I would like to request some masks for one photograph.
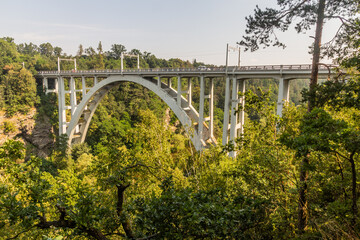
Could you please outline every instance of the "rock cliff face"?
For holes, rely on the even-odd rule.
[[[39,116],[35,108],[25,115],[18,114],[13,117],[9,118],[5,117],[5,112],[0,112],[0,145],[4,143],[7,139],[15,139],[23,141],[29,148],[30,152],[40,157],[47,157],[50,153],[53,147],[54,143],[55,136],[51,125],[49,119],[45,116]]]

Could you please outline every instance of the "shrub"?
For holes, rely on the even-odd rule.
[[[12,133],[14,133],[16,131],[16,127],[14,123],[9,121],[4,121],[2,128],[5,134]]]

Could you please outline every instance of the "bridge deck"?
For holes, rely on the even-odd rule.
[[[78,76],[91,75],[104,76],[104,77],[112,75],[137,75],[153,77],[158,76],[170,77],[179,75],[184,77],[189,76],[189,77],[203,75],[210,77],[218,77],[226,75],[235,75],[240,77],[255,76],[262,78],[283,75],[306,76],[311,73],[311,65],[307,64],[308,65],[274,65],[252,66],[230,67],[227,68],[223,67],[212,67],[190,68],[164,68],[142,69],[128,69],[122,70],[116,69],[94,70],[86,70],[54,71],[42,71],[38,73],[38,75],[47,77],[68,76]],[[333,73],[332,69],[338,66],[333,65],[325,66],[321,65],[319,67],[319,76],[325,76]]]

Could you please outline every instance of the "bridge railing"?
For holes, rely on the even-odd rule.
[[[39,74],[56,74],[61,73],[65,74],[78,73],[88,73],[86,74],[93,73],[148,73],[155,72],[159,73],[174,72],[186,72],[190,73],[207,72],[224,72],[225,74],[226,68],[224,67],[201,67],[199,68],[163,68],[141,69],[126,69],[121,71],[120,69],[115,69],[93,70],[64,70],[59,72],[57,71],[40,71]],[[249,66],[230,66],[226,69],[228,73],[232,72],[251,71],[261,71],[284,70],[312,70],[312,64],[299,64],[297,65],[271,65]],[[329,69],[337,67],[337,65],[319,65],[319,70]]]

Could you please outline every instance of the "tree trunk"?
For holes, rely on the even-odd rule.
[[[354,153],[352,153],[349,160],[351,165],[352,175],[352,216],[353,214],[352,222],[352,226],[355,226],[356,222],[356,218],[358,210],[357,205],[357,187],[356,180],[357,178],[356,173],[356,169],[354,159]]]
[[[303,158],[300,168],[300,182],[299,193],[298,214],[298,229],[300,234],[304,232],[307,224],[308,216],[308,211],[307,204],[308,206],[307,195],[307,182],[308,176],[307,167],[309,163],[308,156],[307,156]]]
[[[319,0],[319,4],[317,12],[317,19],[315,36],[314,45],[313,57],[312,62],[312,69],[310,83],[310,96],[308,104],[308,112],[311,112],[315,105],[315,88],[317,84],[318,78],[318,70],[320,58],[321,42],[323,25],[324,19],[324,15],[326,0]],[[308,156],[305,156],[302,161],[300,171],[300,180],[299,197],[298,220],[298,229],[300,233],[304,232],[307,225],[308,216],[308,212],[307,189],[307,179],[308,177],[307,166],[309,162]]]
[[[312,70],[311,74],[309,90],[311,95],[310,96],[308,104],[308,112],[311,112],[314,107],[315,103],[315,88],[317,84],[318,80],[318,73],[320,57],[321,47],[322,30],[323,30],[324,15],[325,7],[326,0],[319,0],[319,4],[317,12],[317,19],[315,36],[313,53],[312,66]]]
[[[89,228],[82,226],[76,225],[78,224],[74,221],[69,219],[66,219],[67,215],[65,208],[59,206],[55,206],[59,209],[60,215],[59,220],[55,221],[47,221],[45,217],[46,216],[41,216],[39,220],[41,221],[35,226],[41,229],[49,229],[54,227],[57,228],[70,228],[72,229],[77,228],[81,230],[83,232],[97,240],[108,240],[108,239],[101,231],[94,228]]]
[[[131,185],[117,185],[117,191],[118,189],[117,196],[117,204],[116,209],[117,207],[117,215],[118,215],[120,219],[123,210],[124,194],[125,190]],[[121,221],[121,223],[125,232],[126,236],[130,239],[135,239],[134,234],[131,228],[131,225],[128,219],[125,218],[125,219]]]

